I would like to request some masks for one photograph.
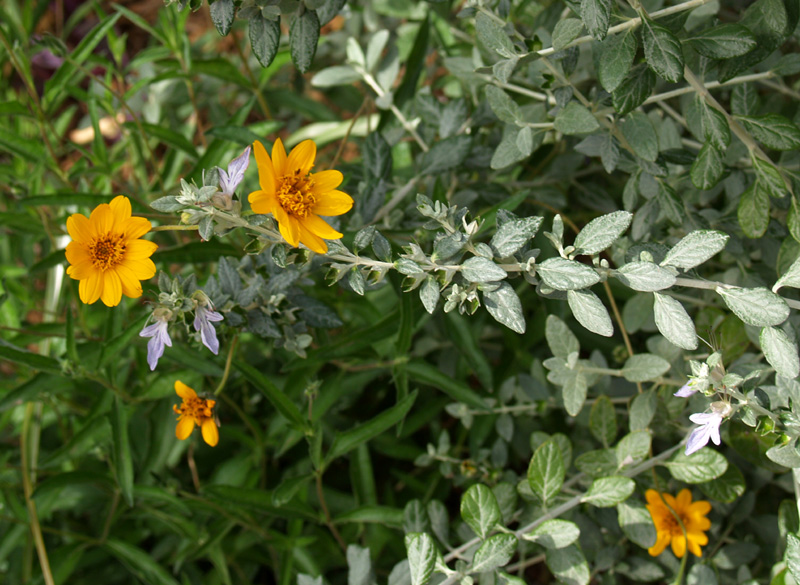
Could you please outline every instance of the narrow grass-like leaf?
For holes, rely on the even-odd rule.
[[[255,388],[261,392],[287,421],[296,429],[301,431],[305,431],[307,427],[307,422],[295,404],[278,388],[269,379],[256,369],[242,361],[236,361],[235,366]]]
[[[115,401],[111,413],[112,435],[114,447],[114,459],[117,483],[124,499],[128,506],[132,507],[134,503],[133,497],[134,479],[133,465],[128,430],[128,418],[126,406],[119,397],[115,397]]]

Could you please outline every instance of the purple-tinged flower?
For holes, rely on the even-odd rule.
[[[688,439],[685,454],[690,455],[704,447],[708,443],[709,439],[716,445],[721,445],[720,432],[720,426],[723,420],[731,414],[732,410],[731,406],[725,402],[719,401],[711,404],[711,413],[700,413],[694,414],[689,417],[692,422],[701,426],[694,429]]]
[[[251,146],[247,146],[245,150],[241,155],[230,162],[226,171],[218,167],[220,178],[220,185],[223,195],[232,195],[239,184],[243,179],[245,171],[249,164],[249,159],[251,151]]]
[[[203,305],[198,305],[195,310],[195,318],[193,324],[196,331],[200,332],[202,343],[217,356],[219,350],[219,343],[215,329],[211,322],[222,321],[223,317],[221,314]]]
[[[679,397],[688,397],[699,391],[705,392],[709,388],[710,384],[709,366],[705,363],[701,364],[690,362],[694,375],[688,377],[691,379],[673,395]]]
[[[167,312],[156,315],[159,311],[158,308],[154,313],[156,319],[155,323],[143,328],[139,335],[142,337],[150,337],[148,344],[148,351],[147,360],[151,370],[154,371],[157,365],[159,358],[163,355],[165,346],[172,347],[172,342],[168,332],[168,320],[171,315]]]
[[[675,393],[674,392],[674,396],[679,397],[688,397],[694,394],[697,390],[697,388],[692,388],[694,380],[690,380],[685,384]]]

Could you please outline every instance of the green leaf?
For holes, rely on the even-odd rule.
[[[179,585],[178,581],[173,578],[166,569],[149,554],[138,547],[124,541],[109,537],[102,546],[105,550],[120,561],[128,570],[134,576],[141,581],[150,585]]]
[[[469,153],[472,143],[471,137],[466,135],[456,135],[436,142],[431,149],[422,156],[420,173],[425,174],[439,173],[457,167],[463,163]]]
[[[258,14],[250,19],[248,27],[249,37],[253,52],[262,66],[266,68],[271,64],[278,52],[281,34],[279,20],[272,20],[263,18],[261,14]]]
[[[567,297],[568,303],[573,315],[580,324],[588,330],[605,337],[612,337],[614,330],[608,311],[599,298],[591,290],[567,290]]]
[[[637,47],[636,35],[630,29],[621,33],[613,35],[595,46],[594,56],[595,68],[598,80],[603,88],[610,93],[614,93],[631,70]]]
[[[668,361],[661,357],[656,355],[645,353],[640,353],[632,356],[627,359],[623,367],[622,372],[625,379],[631,382],[643,382],[653,380],[661,376],[670,369],[670,365]]]
[[[728,288],[719,285],[715,290],[723,299],[728,307],[743,321],[748,324],[761,327],[770,327],[780,325],[789,317],[790,310],[784,299],[763,287],[753,288]]]
[[[0,133],[0,150],[5,151],[13,155],[26,159],[31,162],[37,163],[47,159],[47,155],[41,141],[24,137],[14,133],[6,132]]]
[[[574,245],[578,254],[594,255],[608,248],[628,229],[634,215],[626,211],[616,211],[593,219],[585,226],[575,238]]]
[[[568,18],[558,22],[555,26],[552,35],[552,42],[554,50],[559,51],[567,46],[571,42],[581,34],[583,28],[583,24],[580,19]]]
[[[506,565],[514,555],[516,551],[518,542],[516,537],[512,534],[497,534],[487,539],[478,549],[475,553],[470,571],[480,573],[485,573]]]
[[[761,116],[737,116],[737,119],[754,138],[769,148],[777,150],[795,150],[800,148],[800,129],[792,121],[781,115],[772,113]]]
[[[687,39],[691,47],[704,56],[710,59],[727,59],[744,55],[756,47],[757,41],[754,35],[745,26],[735,23],[727,23],[706,30],[696,36]]]
[[[233,0],[215,0],[210,6],[210,15],[218,33],[222,36],[226,36],[230,31],[233,24],[236,9]]]
[[[586,452],[578,456],[575,461],[576,468],[592,477],[598,477],[616,473],[618,469],[618,462],[615,449],[600,449]]]
[[[315,74],[311,80],[311,84],[316,87],[320,87],[324,88],[345,85],[350,85],[361,80],[363,76],[348,65],[338,65],[323,69]]]
[[[410,378],[417,381],[419,383],[431,386],[440,390],[456,401],[464,403],[473,408],[484,410],[489,408],[482,398],[466,385],[459,381],[443,373],[435,367],[421,360],[413,360],[408,362],[406,370]]]
[[[702,147],[690,170],[690,178],[695,187],[702,190],[708,190],[714,187],[721,180],[724,170],[724,155],[709,140]]]
[[[789,571],[795,583],[800,582],[800,538],[794,534],[790,533],[786,535],[786,542],[785,561]]]
[[[745,236],[753,239],[762,237],[766,231],[768,227],[770,216],[770,199],[768,194],[764,189],[760,187],[760,183],[757,181],[741,194],[737,210],[737,215],[740,226]]]
[[[517,56],[512,43],[502,26],[489,16],[483,12],[478,12],[475,22],[476,30],[480,42],[489,49],[494,51],[507,59]]]
[[[589,427],[592,435],[606,447],[614,443],[617,433],[617,427],[616,412],[613,404],[610,398],[604,394],[596,398],[590,412],[589,423]]]
[[[114,456],[117,483],[124,498],[129,507],[133,507],[134,502],[133,498],[134,478],[133,464],[128,433],[128,419],[126,405],[116,396],[111,415],[111,421],[113,434]]]
[[[800,288],[800,256],[799,256],[781,276],[772,288],[772,292],[776,292],[781,288],[785,286],[796,288]]]
[[[560,110],[556,116],[554,124],[556,130],[564,134],[569,135],[588,133],[595,131],[600,127],[599,123],[596,118],[586,107],[575,101],[571,101],[567,106]]]
[[[648,457],[651,445],[651,435],[647,430],[630,432],[620,440],[615,449],[616,458],[619,468],[637,463]]]
[[[669,270],[661,267],[654,263],[641,261],[634,261],[626,264],[619,269],[614,274],[621,282],[633,290],[645,292],[650,292],[669,288],[674,285],[676,278],[675,274]]]
[[[775,370],[779,374],[788,378],[793,379],[800,375],[800,357],[798,357],[798,346],[783,330],[773,327],[765,327],[761,330],[760,339],[760,344],[765,357],[769,363]]]
[[[658,136],[653,125],[648,116],[641,112],[634,111],[628,114],[622,122],[620,126],[621,132],[632,148],[636,155],[647,161],[654,162],[658,155],[659,149]]]
[[[163,126],[140,122],[141,127],[147,135],[154,137],[165,144],[184,152],[194,159],[200,157],[191,141],[181,134]],[[131,122],[126,122],[124,125],[132,130],[137,130],[139,126]]]
[[[698,346],[698,341],[694,323],[681,303],[672,297],[654,292],[654,315],[656,326],[666,339],[678,347],[688,350],[695,350]]]
[[[721,231],[709,230],[696,230],[688,234],[683,238],[669,251],[660,265],[665,266],[673,266],[685,269],[690,269],[703,263],[722,250],[730,237]]]
[[[545,334],[548,345],[551,351],[555,357],[566,359],[573,353],[580,351],[579,341],[569,328],[560,318],[553,314],[548,314],[545,326]]]
[[[733,114],[739,116],[747,116],[756,112],[759,108],[759,96],[754,84],[750,83],[737,84],[734,88],[731,97],[731,109]]]
[[[504,325],[516,333],[523,334],[526,330],[526,323],[523,315],[522,306],[518,296],[513,288],[507,282],[502,282],[495,290],[483,290],[483,299],[487,312],[498,322]]]
[[[727,470],[728,462],[723,455],[709,448],[704,448],[687,457],[682,450],[665,464],[674,479],[692,484],[707,482],[721,476]]]
[[[652,70],[648,68],[646,64],[639,64],[631,69],[625,77],[612,92],[612,97],[613,105],[619,116],[624,116],[638,107],[650,96],[656,81],[656,77]]]
[[[405,545],[408,558],[411,582],[412,585],[426,585],[432,576],[436,562],[437,551],[432,538],[426,533],[410,533],[405,536]]]
[[[698,486],[705,495],[717,501],[725,503],[732,503],[746,492],[746,484],[742,473],[735,465],[729,465],[724,474],[713,480],[699,484]]]
[[[260,372],[248,364],[241,361],[236,361],[235,366],[254,387],[261,392],[284,418],[298,431],[305,432],[308,426],[308,422],[293,402],[265,376]]]
[[[651,516],[644,504],[637,500],[628,500],[617,505],[618,516],[618,520],[620,527],[627,538],[639,546],[645,549],[655,545],[657,533]]]
[[[600,281],[600,276],[596,271],[587,265],[560,257],[554,257],[546,260],[537,266],[537,273],[548,287],[557,290],[578,290],[592,286]]]
[[[502,515],[495,496],[490,489],[482,484],[475,484],[468,489],[462,497],[460,510],[462,518],[481,539],[485,539],[495,526],[502,521]]]
[[[546,563],[551,572],[555,575],[559,582],[569,585],[588,585],[590,580],[591,576],[588,564],[582,552],[575,544],[566,547],[558,549],[551,549],[546,551]]]
[[[29,367],[36,370],[58,374],[62,374],[62,369],[60,363],[55,359],[42,355],[30,352],[17,347],[10,343],[0,339],[0,358]]]
[[[731,131],[725,115],[719,110],[711,106],[701,96],[697,95],[689,103],[686,114],[687,122],[691,131],[703,142],[710,141],[720,152],[725,152],[731,141]]]
[[[563,548],[572,544],[580,537],[580,529],[574,522],[558,519],[552,519],[544,522],[537,527],[532,533],[522,535],[524,539],[542,546],[548,549],[554,549]]]
[[[491,260],[481,256],[473,256],[465,261],[461,267],[461,274],[468,282],[481,283],[493,282],[505,279],[508,276],[506,272]]]
[[[124,330],[124,331],[112,339],[104,343],[95,368],[99,370],[109,363],[112,358],[118,358],[123,351],[130,346],[132,342],[138,335],[149,317],[149,313],[141,316]]]
[[[497,258],[502,258],[510,256],[519,251],[537,232],[542,222],[543,218],[539,217],[529,217],[520,219],[512,219],[498,226],[497,229],[490,242],[491,247],[495,250]]]
[[[545,505],[559,492],[564,481],[565,475],[565,468],[560,449],[554,440],[548,440],[537,448],[532,457],[527,473],[528,482],[531,489]]]
[[[564,406],[567,413],[571,416],[577,416],[582,408],[586,398],[588,389],[588,383],[585,375],[580,372],[573,370],[567,370],[567,377],[563,382],[562,395]]]
[[[613,2],[610,0],[581,0],[580,5],[580,9],[581,17],[589,33],[596,39],[601,41],[606,38],[612,11]]]
[[[45,84],[44,101],[51,103],[61,90],[72,84],[76,83],[78,79],[83,77],[83,73],[78,71],[78,67],[82,65],[114,26],[121,16],[121,13],[117,12],[106,17],[82,37],[81,41],[63,62],[53,75]]]
[[[783,198],[787,192],[787,187],[785,181],[776,167],[770,163],[758,157],[753,157],[753,165],[755,169],[759,187],[766,191],[768,195],[777,199]]]
[[[626,500],[633,492],[635,488],[635,483],[631,478],[620,476],[613,476],[595,479],[586,493],[581,499],[581,503],[588,503],[597,507],[609,507],[614,506]]]
[[[190,72],[195,75],[199,74],[206,75],[229,82],[233,83],[245,89],[252,89],[252,85],[246,77],[237,69],[231,66],[230,62],[223,58],[215,58],[211,59],[192,59]],[[218,2],[211,6],[214,6],[220,2]]]
[[[669,82],[678,82],[683,78],[684,62],[680,41],[665,27],[642,15],[642,39],[646,61],[656,74]]]
[[[293,20],[289,35],[290,51],[292,59],[298,70],[302,73],[306,73],[310,68],[316,51],[320,33],[320,24],[316,11],[307,9],[304,13]]]
[[[522,115],[518,105],[501,89],[493,85],[487,85],[485,89],[486,98],[492,110],[499,119],[510,124],[515,124],[522,119]]]
[[[366,523],[381,524],[387,526],[401,528],[403,525],[403,510],[386,506],[368,505],[364,505],[351,511],[339,515],[333,519],[333,524]],[[313,477],[313,475],[300,477],[304,483]]]

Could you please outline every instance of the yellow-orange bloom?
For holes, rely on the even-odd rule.
[[[71,215],[65,224],[72,241],[66,246],[66,258],[70,264],[66,272],[73,279],[80,281],[79,294],[82,303],[91,304],[101,299],[106,306],[115,306],[120,303],[122,294],[135,299],[143,295],[140,281],[150,279],[155,275],[156,269],[150,257],[157,248],[155,243],[139,238],[151,229],[151,222],[145,218],[131,216],[131,204],[126,196],[117,196],[108,204],[100,204],[91,213],[89,218],[79,213]]]
[[[174,412],[179,415],[176,431],[176,436],[180,441],[188,438],[196,425],[200,426],[203,439],[210,446],[216,446],[219,439],[219,434],[213,411],[216,401],[214,400],[200,398],[193,389],[180,381],[176,381],[174,385],[175,391],[182,400],[181,406],[173,405]]]
[[[297,247],[300,242],[317,253],[327,253],[327,246],[324,239],[340,239],[343,235],[318,216],[339,216],[352,209],[353,201],[349,195],[337,189],[343,179],[342,172],[334,170],[311,173],[316,155],[316,144],[311,140],[306,140],[295,146],[287,157],[282,141],[277,139],[273,147],[271,159],[259,140],[253,144],[259,175],[261,190],[250,193],[248,198],[254,212],[260,214],[272,214],[278,223],[281,234],[290,245]]]
[[[708,543],[708,539],[705,533],[711,526],[710,520],[705,517],[712,508],[708,501],[699,501],[692,503],[692,496],[690,490],[686,489],[681,490],[677,497],[650,489],[646,491],[647,508],[651,515],[657,531],[657,542],[647,550],[651,556],[659,556],[669,543],[676,557],[681,558],[685,555],[688,541],[688,550],[699,558],[702,554],[701,547]],[[672,511],[679,517],[686,533],[685,537],[681,526]]]

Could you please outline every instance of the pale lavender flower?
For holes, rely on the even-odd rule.
[[[239,184],[243,179],[245,170],[248,168],[251,149],[249,145],[242,154],[230,162],[226,171],[218,167],[220,178],[220,185],[223,195],[232,195]]]
[[[150,337],[148,344],[148,351],[147,360],[151,370],[154,371],[157,365],[159,358],[163,355],[165,346],[172,347],[172,342],[168,332],[168,316],[156,317],[156,322],[146,327],[138,334],[142,337]]]
[[[711,404],[711,413],[700,413],[694,414],[689,417],[691,421],[701,426],[694,429],[688,438],[685,454],[690,455],[704,447],[708,443],[709,439],[716,445],[721,445],[720,432],[720,425],[725,418],[730,415],[732,409],[730,405],[724,402],[719,401]]]
[[[710,386],[709,367],[707,363],[699,364],[695,362],[690,362],[694,375],[690,376],[690,380],[673,395],[679,397],[688,397],[699,391],[705,391]]]
[[[677,391],[673,396],[680,397],[688,397],[694,394],[697,390],[697,388],[692,388],[694,380],[690,380]]]
[[[202,343],[217,356],[219,350],[219,342],[217,338],[216,331],[211,322],[222,321],[223,317],[221,314],[203,305],[198,305],[195,310],[195,318],[193,324],[196,331],[200,332]]]

